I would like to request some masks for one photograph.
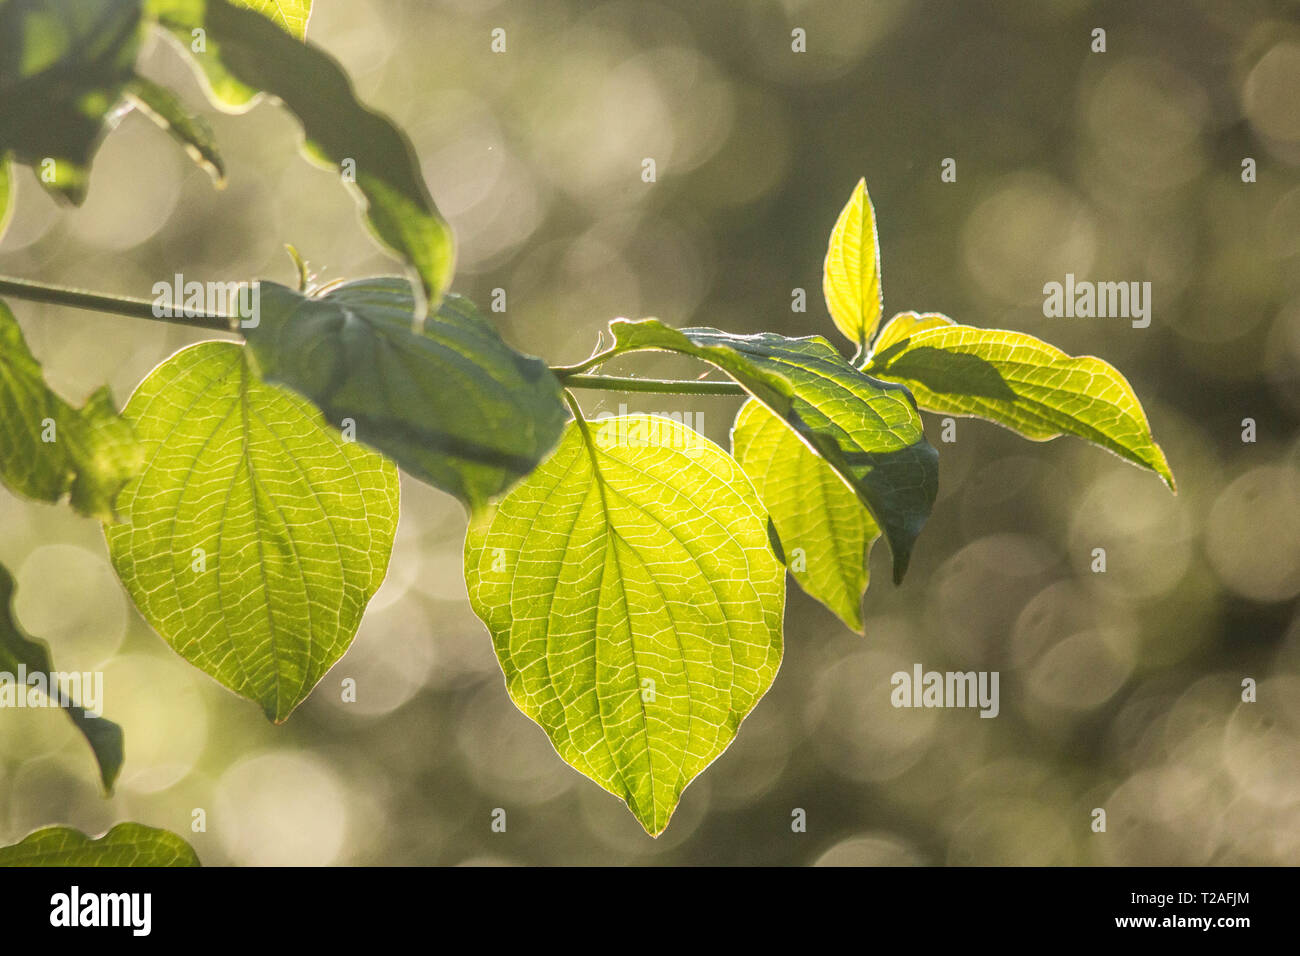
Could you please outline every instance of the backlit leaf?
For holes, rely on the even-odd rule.
[[[14,187],[12,166],[8,155],[0,151],[0,239],[2,239],[13,212],[13,201]]]
[[[908,386],[922,408],[942,414],[978,416],[1000,424],[1029,439],[1042,441],[1068,433],[1091,441],[1138,465],[1153,470],[1173,489],[1174,479],[1161,448],[1154,442],[1146,416],[1128,381],[1112,365],[1092,356],[1074,357],[1025,333],[962,326],[938,314],[904,313],[892,320],[866,370],[871,374]]]
[[[224,164],[217,150],[214,136],[206,121],[188,111],[173,92],[143,77],[135,76],[126,88],[127,98],[145,115],[177,141],[196,164],[206,172],[219,184],[224,182]]]
[[[82,513],[103,520],[112,520],[116,495],[143,463],[143,449],[134,439],[130,425],[117,415],[111,394],[106,387],[95,392],[81,409],[74,408],[47,387],[39,365],[27,346],[18,323],[6,305],[0,301],[0,479],[15,493],[42,501],[57,502],[67,493],[72,506]]]
[[[148,453],[145,469],[118,499],[125,523],[105,528],[114,567],[143,616],[178,653],[231,690],[259,704],[269,719],[283,722],[352,643],[365,607],[385,577],[394,537],[398,507],[397,470],[380,456],[340,436],[305,399],[258,380],[245,361],[245,347],[215,340],[183,349],[156,368],[135,392],[124,411]]]
[[[724,452],[698,434],[666,418],[629,416],[571,424],[552,457],[472,524],[466,542],[466,575],[471,603],[490,631],[510,696],[520,709],[544,729],[563,759],[622,799],[651,836],[663,832],[685,786],[728,746],[740,724],[771,684],[781,660],[784,570],[770,548],[766,514],[743,470]]]
[[[66,827],[49,827],[35,831],[16,844],[0,848],[0,867],[155,867],[200,866],[198,857],[186,841],[171,832],[134,823],[123,823],[115,826],[99,838],[91,838],[79,831]]]
[[[825,459],[811,451],[782,420],[753,398],[742,406],[732,431],[732,453],[750,477],[778,532],[789,571],[805,592],[829,607],[850,629],[862,630],[861,600],[869,581],[868,557],[871,546],[881,533],[866,508]]]
[[[824,264],[823,289],[827,307],[837,328],[861,350],[869,342],[879,323],[882,310],[879,251],[875,216],[864,179],[860,179],[849,200],[842,210],[832,231]]]

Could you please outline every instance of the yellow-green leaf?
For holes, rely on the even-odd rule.
[[[849,340],[861,349],[869,342],[879,323],[882,311],[879,248],[874,210],[866,188],[865,179],[861,179],[840,214],[831,233],[824,265],[823,289],[827,307],[836,326]]]
[[[767,516],[747,476],[730,456],[697,433],[667,418],[626,416],[570,425],[554,454],[470,526],[464,559],[471,605],[490,631],[510,695],[518,707],[544,729],[562,758],[625,802],[648,833],[658,835],[666,827],[684,788],[730,744],[743,720],[770,686],[781,661],[785,574],[770,545]]]
[[[33,832],[17,844],[0,848],[0,867],[155,867],[200,866],[198,857],[188,843],[171,832],[135,823],[123,823],[115,826],[101,837],[91,838],[79,831],[68,827],[48,827]]]
[[[1041,441],[1067,434],[1084,438],[1136,464],[1153,470],[1174,490],[1174,478],[1161,448],[1155,443],[1144,410],[1127,380],[1113,366],[1093,356],[1074,357],[1025,333],[967,327],[938,314],[902,313],[891,321],[865,371],[872,375],[908,386],[921,408],[942,414],[976,416],[998,423],[1032,440]]]
[[[10,160],[7,154],[0,153],[0,239],[2,239],[12,214],[14,185]]]
[[[852,629],[862,630],[861,601],[869,582],[868,558],[871,546],[881,535],[868,510],[824,458],[812,452],[782,420],[753,398],[742,406],[732,431],[733,454],[752,480],[777,530],[790,574],[806,593],[823,603]]]
[[[105,529],[113,566],[143,616],[178,653],[231,690],[259,704],[269,720],[283,722],[352,643],[366,605],[385,578],[395,532],[399,497],[396,468],[380,455],[342,437],[309,402],[290,391],[260,382],[248,367],[243,345],[213,340],[180,350],[143,381],[124,409],[149,456],[145,467],[119,498],[124,523]]]

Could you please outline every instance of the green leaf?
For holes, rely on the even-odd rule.
[[[198,857],[186,841],[171,832],[135,823],[120,823],[100,837],[93,839],[81,832],[67,827],[49,827],[35,831],[17,844],[0,848],[0,867],[155,867],[200,866]]]
[[[0,671],[16,684],[14,692],[28,694],[28,688],[19,677],[20,667],[28,674],[50,675],[54,668],[48,645],[25,634],[18,623],[13,608],[14,582],[7,569],[0,564]],[[124,760],[122,730],[118,725],[102,717],[89,714],[78,700],[64,698],[60,703],[73,724],[88,742],[97,762],[105,792],[111,792]],[[51,701],[54,695],[42,693],[41,697]]]
[[[753,398],[742,406],[732,431],[732,452],[752,481],[777,530],[791,574],[804,591],[828,607],[852,630],[862,631],[861,601],[869,580],[868,556],[872,545],[881,535],[868,510],[823,457],[812,452],[782,420]]]
[[[168,31],[182,48],[192,55],[210,99],[216,105],[230,112],[243,112],[252,108],[261,96],[261,90],[246,84],[231,73],[223,61],[219,42],[208,36],[205,21],[207,0],[145,0],[145,13]],[[233,6],[255,11],[298,40],[304,40],[311,7],[311,0],[231,0]]]
[[[0,239],[2,239],[12,216],[14,187],[12,168],[9,156],[0,151]]]
[[[1092,356],[1073,357],[1052,346],[1024,333],[962,326],[939,314],[904,313],[892,320],[867,368],[870,373],[909,387],[922,408],[942,414],[976,416],[998,423],[1036,442],[1068,434],[1091,441],[1138,465],[1155,471],[1173,491],[1175,482],[1162,450],[1154,441],[1146,416],[1128,381],[1112,365]]]
[[[261,283],[259,324],[243,331],[263,378],[289,387],[317,404],[336,428],[351,418],[358,439],[386,453],[411,475],[455,495],[475,510],[535,468],[558,440],[567,417],[558,382],[543,361],[522,355],[509,348],[466,298],[452,295],[424,320],[421,333],[412,330],[415,303],[408,283],[391,277],[346,283],[315,299],[273,283]]]
[[[864,178],[860,179],[849,200],[842,210],[831,233],[824,265],[823,289],[827,307],[836,326],[849,340],[863,350],[878,326],[882,312],[879,248],[874,210],[868,194]]]
[[[454,239],[450,227],[438,212],[422,176],[417,157],[407,137],[386,117],[368,109],[357,100],[348,76],[338,63],[314,45],[300,41],[260,14],[222,0],[151,0],[151,10],[182,42],[208,76],[215,105],[231,108],[226,88],[211,84],[214,68],[251,90],[263,91],[278,98],[301,122],[306,138],[304,150],[309,159],[338,172],[362,202],[370,230],[380,243],[403,259],[416,272],[429,308],[435,308],[449,286],[454,269]],[[194,52],[190,34],[195,28],[204,30],[206,52]]]
[[[114,517],[114,499],[129,479],[137,473],[143,461],[143,448],[135,441],[130,427],[116,412],[111,394],[106,386],[95,392],[81,409],[73,408],[45,385],[39,364],[29,350],[16,319],[6,305],[0,301],[0,478],[14,492],[40,501],[56,502],[69,493],[71,505],[81,513],[107,521]]]
[[[519,708],[542,727],[563,759],[625,802],[648,833],[658,835],[666,827],[684,788],[729,745],[742,721],[773,681],[781,660],[784,571],[770,548],[767,517],[743,470],[720,448],[678,423],[650,416],[630,416],[571,424],[552,457],[470,526],[466,544],[466,578],[472,605],[491,633],[510,696]]]
[[[823,337],[790,338],[770,333],[740,336],[711,329],[673,329],[654,319],[631,322],[619,319],[610,324],[620,352],[650,349],[673,351],[706,360],[724,371],[795,431],[802,442],[826,460],[870,511],[892,550],[895,582],[902,582],[916,540],[937,495],[938,455],[925,439],[916,406],[905,388],[877,380],[852,367]]]
[[[382,457],[342,437],[303,398],[256,380],[238,343],[212,341],[185,348],[160,365],[140,385],[124,410],[149,454],[145,469],[118,499],[126,523],[105,528],[114,567],[144,617],[179,654],[236,693],[260,704],[268,719],[283,722],[352,643],[366,605],[385,577],[398,517],[397,470]]]
[[[173,92],[143,77],[135,76],[126,88],[127,98],[146,116],[175,139],[197,165],[210,175],[217,184],[223,184],[225,173],[223,162],[218,152],[213,134],[205,120],[188,112]]]
[[[258,12],[282,28],[286,32],[300,40],[305,38],[312,7],[312,0],[233,0],[234,4]]]
[[[91,161],[107,126],[117,123],[115,109],[132,74],[141,39],[141,0],[0,0],[0,152],[11,151],[18,161],[36,168],[40,180],[51,192],[78,204],[84,199]]]

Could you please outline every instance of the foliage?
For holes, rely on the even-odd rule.
[[[1117,370],[1093,357],[1073,358],[1025,334],[961,326],[940,315],[905,312],[882,324],[881,268],[874,210],[864,181],[858,183],[830,233],[823,284],[830,321],[856,351],[849,360],[828,339],[675,327],[655,319],[612,322],[613,345],[577,365],[557,368],[513,350],[466,298],[447,294],[454,260],[451,232],[433,204],[408,139],[390,121],[360,104],[340,66],[303,38],[310,5],[191,0],[98,0],[73,17],[62,0],[0,0],[0,155],[36,167],[53,156],[58,193],[79,201],[94,148],[120,100],[147,110],[215,177],[223,168],[212,135],[167,91],[133,73],[140,24],[163,30],[192,55],[218,108],[241,111],[266,92],[299,117],[310,156],[335,168],[360,196],[371,232],[411,267],[416,286],[387,276],[298,291],[262,282],[259,319],[240,330],[247,343],[205,342],[179,351],[151,373],[118,417],[100,392],[79,413],[48,391],[9,311],[0,311],[0,474],[15,491],[51,501],[68,494],[77,508],[104,520],[114,568],[146,620],[183,658],[283,722],[347,648],[388,566],[398,514],[397,469],[458,497],[471,512],[464,567],[472,607],[487,625],[513,701],[545,730],[562,758],[624,801],[650,835],[664,831],[686,785],[726,748],[775,677],[781,659],[785,574],[858,630],[872,544],[884,537],[900,584],[938,491],[938,452],[925,439],[920,410],[988,418],[1034,440],[1075,434],[1174,481],[1133,391]],[[642,351],[674,352],[724,372],[747,397],[733,427],[731,455],[680,423],[647,415],[585,420],[572,390],[596,386],[704,393],[721,382],[626,382],[590,373],[613,359]],[[24,842],[36,860],[98,845],[60,831]],[[53,124],[35,124],[21,93],[40,81]],[[104,856],[120,863],[154,858],[131,829],[131,852]],[[57,442],[32,439],[41,418],[58,423]],[[58,22],[61,40],[40,26]]]

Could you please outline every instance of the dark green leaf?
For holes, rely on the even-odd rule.
[[[306,156],[339,172],[364,203],[367,222],[376,238],[415,270],[430,308],[435,308],[449,286],[454,268],[454,239],[450,227],[439,214],[421,174],[419,164],[409,140],[388,118],[365,107],[357,100],[350,81],[338,63],[314,45],[301,41],[262,15],[221,0],[151,0],[151,12],[179,38],[211,80],[214,70],[251,89],[276,96],[301,122],[306,138]],[[196,28],[204,31],[205,52],[195,52],[190,36]],[[214,86],[215,104],[230,107],[220,87]]]
[[[10,150],[18,161],[34,167],[42,183],[53,192],[78,204],[84,199],[91,161],[107,126],[116,123],[115,109],[131,77],[142,34],[141,0],[0,0],[0,154]]]
[[[80,410],[72,407],[46,386],[38,363],[29,350],[13,313],[0,301],[0,479],[15,492],[41,501],[56,502],[69,493],[72,506],[82,513],[105,521],[114,519],[114,501],[119,491],[143,464],[143,451],[132,435],[131,427],[119,417],[107,387],[97,390]]]
[[[346,283],[315,299],[273,283],[261,283],[259,325],[243,330],[261,374],[268,381],[285,385],[312,400],[338,428],[349,418],[355,425],[357,439],[383,451],[414,477],[452,493],[475,510],[535,467],[557,442],[567,417],[558,382],[543,361],[514,352],[464,297],[450,296],[423,323],[422,332],[412,331],[414,301],[409,284],[392,277]]]
[[[126,88],[127,97],[140,111],[173,137],[185,150],[192,160],[203,169],[219,184],[224,182],[224,164],[217,150],[215,139],[209,126],[203,119],[188,112],[173,92],[143,77],[135,76]]]
[[[16,693],[28,693],[28,689],[17,677],[21,666],[28,674],[49,675],[55,670],[47,644],[24,634],[13,611],[14,582],[7,569],[0,564],[0,671],[16,682]],[[98,765],[104,789],[110,793],[123,763],[123,733],[118,725],[102,717],[88,714],[82,705],[91,701],[62,700],[62,705],[69,718],[89,743]]]
[[[929,514],[937,493],[938,452],[925,440],[917,408],[906,388],[872,378],[851,366],[823,337],[790,338],[770,333],[741,336],[706,328],[674,329],[652,318],[635,322],[618,320],[610,324],[620,351],[659,349],[694,356],[721,368],[788,425],[808,447],[823,457],[865,504],[892,548],[895,583],[902,581],[917,536]]]

